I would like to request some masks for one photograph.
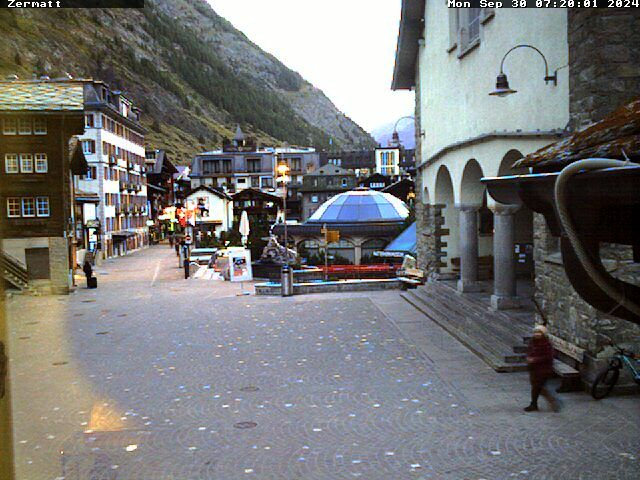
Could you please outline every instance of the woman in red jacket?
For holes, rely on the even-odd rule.
[[[538,324],[534,329],[533,336],[529,344],[527,355],[527,361],[530,375],[531,387],[531,404],[527,407],[523,409],[527,412],[538,411],[538,398],[541,393],[544,396],[556,412],[560,410],[560,400],[551,393],[545,386],[546,382],[553,374],[553,357],[554,353],[552,344],[546,335],[546,327]]]

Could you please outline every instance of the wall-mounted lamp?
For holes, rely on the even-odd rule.
[[[545,69],[545,74],[544,79],[545,83],[553,82],[555,87],[557,84],[557,74],[558,70],[555,70],[553,75],[549,75],[548,64],[546,58],[539,49],[533,46],[525,44],[521,44],[513,47],[505,54],[501,62],[500,68],[500,72],[497,77],[496,82],[496,89],[488,94],[490,95],[502,97],[518,92],[510,88],[507,76],[504,72],[503,66],[506,58],[513,50],[520,48],[529,48],[535,50],[543,58]]]

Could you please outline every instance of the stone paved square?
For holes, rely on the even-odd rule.
[[[637,479],[640,466],[640,404],[634,395],[596,402],[585,393],[564,394],[565,410],[553,414],[546,407],[536,415],[521,412],[528,400],[528,381],[525,373],[498,374],[401,299],[398,292],[312,295],[288,298],[238,297],[239,285],[213,281],[183,280],[170,248],[161,245],[98,267],[99,289],[92,291],[81,288],[70,297],[15,297],[8,302],[11,334],[11,351],[17,473],[19,480],[90,479],[138,480],[271,479]]]

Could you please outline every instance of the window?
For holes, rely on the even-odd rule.
[[[49,197],[37,197],[36,200],[37,217],[50,217],[50,212]]]
[[[47,173],[48,169],[48,159],[46,154],[42,153],[37,153],[39,154],[35,154],[35,169],[36,173]]]
[[[22,173],[33,173],[34,169],[33,162],[33,155],[31,154],[20,154],[20,168]]]
[[[294,158],[292,159],[291,160],[291,170],[297,171],[301,170],[301,159],[299,158]]]
[[[21,135],[31,135],[32,133],[32,123],[31,119],[27,118],[20,118],[18,121],[18,133]]]
[[[273,188],[273,178],[271,177],[262,177],[261,180],[261,188]]]
[[[47,133],[47,122],[46,118],[36,118],[34,121],[34,133],[37,135],[46,135]]]
[[[35,217],[35,202],[34,198],[22,198],[22,216],[25,217]]]
[[[91,154],[95,153],[95,141],[93,140],[86,140],[82,141],[82,149],[84,154]]]
[[[231,164],[231,160],[223,160],[223,169],[224,173],[231,173],[232,171]]]
[[[93,166],[90,166],[87,171],[86,175],[83,177],[87,180],[93,180],[97,179],[97,167]]]
[[[251,186],[257,188],[259,187],[259,177],[251,177]]]
[[[93,128],[94,126],[94,118],[93,114],[86,114],[85,117],[85,127]]]
[[[13,218],[20,217],[21,212],[20,199],[16,197],[11,197],[7,199],[7,214],[9,218]]]
[[[342,187],[347,187],[347,179],[345,178],[343,178],[341,183]]]
[[[17,131],[17,122],[15,118],[6,118],[3,122],[3,134],[6,135],[16,135]]]
[[[449,42],[448,53],[456,49],[458,41],[459,21],[459,12],[457,8],[448,8],[449,22]]]
[[[318,197],[319,196],[315,195],[311,197],[311,202],[314,203],[318,203]]]
[[[259,159],[247,159],[247,171],[251,173],[256,173],[261,171],[261,160]]]
[[[467,26],[468,32],[467,37],[467,43],[471,43],[479,39],[480,29],[480,20],[481,8],[469,8],[467,15]]]
[[[17,154],[5,154],[5,172],[10,174],[19,173],[19,169],[18,156]]]

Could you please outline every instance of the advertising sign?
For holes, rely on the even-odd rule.
[[[230,282],[237,282],[252,281],[252,272],[250,251],[246,249],[234,249],[228,253],[230,273]]]

